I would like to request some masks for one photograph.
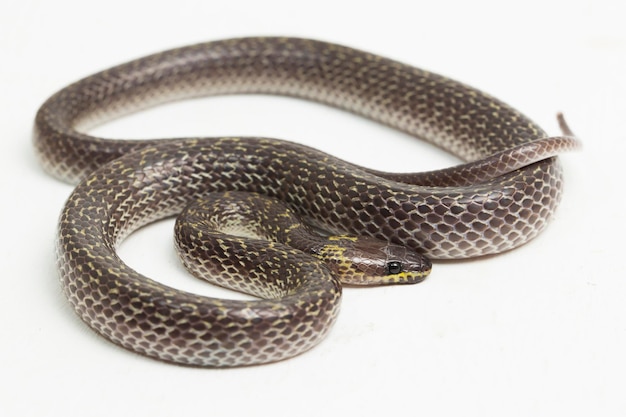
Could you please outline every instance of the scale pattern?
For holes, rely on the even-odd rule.
[[[338,312],[341,290],[334,278],[300,278],[296,293],[279,294],[280,299],[243,302],[217,300],[176,291],[137,273],[120,260],[114,249],[126,235],[142,225],[180,212],[195,196],[214,191],[242,191],[264,194],[281,200],[313,225],[334,232],[369,236],[407,246],[435,259],[458,259],[497,253],[522,245],[544,229],[560,201],[563,174],[555,154],[577,146],[573,137],[549,138],[536,124],[505,104],[477,90],[441,76],[368,53],[318,41],[288,38],[246,38],[207,43],[163,52],[103,71],[65,88],[47,100],[36,115],[34,139],[37,153],[46,171],[66,181],[81,182],[69,198],[60,221],[57,250],[60,273],[65,294],[83,320],[112,341],[137,352],[171,362],[207,366],[233,366],[268,362],[290,357],[315,345],[327,332]],[[468,162],[462,166],[428,173],[402,174],[382,173],[359,167],[300,144],[265,138],[166,139],[141,141],[107,140],[83,133],[93,124],[158,103],[187,97],[235,93],[261,93],[286,95],[317,101],[362,115],[436,144]],[[286,251],[282,258],[297,256]]]
[[[190,204],[177,216],[175,228],[175,241],[179,256],[187,270],[197,277],[226,288],[264,298],[277,297],[277,291],[292,287],[284,280],[292,274],[299,275],[284,265],[277,266],[266,260],[274,258],[273,253],[287,246],[296,249],[302,257],[292,269],[300,270],[314,259],[324,263],[343,285],[362,286],[412,284],[423,281],[431,271],[431,262],[419,253],[406,247],[363,236],[333,235],[322,235],[314,231],[283,203],[276,199],[263,196],[257,193],[241,192],[216,193],[212,192],[199,198]]]

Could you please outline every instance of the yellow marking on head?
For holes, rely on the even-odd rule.
[[[355,236],[340,235],[338,236],[329,236],[327,239],[329,243],[328,243],[321,248],[315,256],[328,264],[335,272],[340,280],[345,283],[353,280],[355,276],[359,276],[363,274],[356,268],[354,268],[353,260],[346,256],[346,252],[348,248],[340,243],[348,241],[353,242],[359,240]]]
[[[346,250],[346,248],[342,246],[334,244],[326,244],[319,250],[320,254],[331,254],[336,253],[340,255],[341,257]]]
[[[352,263],[344,255],[346,250],[347,249],[343,246],[332,244],[326,244],[321,248],[315,256],[323,260],[330,260],[334,261],[337,265],[349,265]]]
[[[395,274],[391,274],[384,277],[384,281],[389,283],[396,282],[405,282],[415,278],[424,278],[430,274],[430,270],[426,271],[405,271]]]

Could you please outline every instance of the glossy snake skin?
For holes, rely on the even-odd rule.
[[[309,257],[318,258],[344,285],[365,286],[399,284],[411,284],[421,282],[431,271],[431,262],[413,249],[365,236],[321,235],[310,228],[296,214],[280,201],[254,193],[228,192],[224,193],[210,193],[189,204],[177,217],[175,231],[176,245],[184,265],[193,275],[224,287],[265,298],[276,297],[276,289],[297,287],[284,278],[293,273],[297,276],[310,261]],[[286,265],[282,268],[261,266],[267,258],[278,256],[275,251],[292,251],[291,247],[296,250],[292,256],[301,258],[294,262],[300,271],[291,271],[291,265]],[[276,282],[288,282],[282,287]]]
[[[147,223],[181,212],[188,203],[209,192],[242,191],[263,194],[283,201],[310,224],[338,234],[366,235],[415,249],[434,259],[458,259],[497,253],[522,245],[543,230],[560,202],[563,175],[555,154],[577,146],[566,128],[564,137],[550,138],[524,115],[486,94],[441,76],[361,51],[318,41],[288,38],[245,38],[206,43],[159,53],[95,74],[63,89],[43,104],[36,117],[34,138],[38,156],[46,170],[63,181],[80,182],[63,209],[58,232],[58,263],[64,293],[81,318],[100,334],[125,348],[166,361],[201,366],[237,366],[275,361],[301,353],[318,343],[330,328],[338,312],[341,286],[322,266],[269,295],[270,299],[254,301],[219,300],[176,291],[136,272],[117,257],[115,248],[127,234]],[[279,94],[320,102],[370,118],[435,144],[468,162],[446,170],[417,174],[382,173],[354,165],[300,144],[265,138],[178,139],[133,141],[100,139],[84,133],[92,124],[155,104],[188,97],[235,93]],[[276,258],[290,260],[293,252],[281,252]]]

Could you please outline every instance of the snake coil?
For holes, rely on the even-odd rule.
[[[338,312],[341,288],[335,278],[312,279],[313,270],[296,280],[305,291],[279,291],[276,298],[254,301],[218,300],[178,291],[139,274],[123,262],[114,250],[123,238],[141,225],[178,213],[197,196],[212,192],[237,191],[261,194],[281,200],[312,225],[341,234],[365,235],[415,249],[434,259],[458,259],[497,253],[520,246],[542,231],[558,206],[562,190],[562,172],[556,154],[578,146],[566,127],[562,137],[549,138],[543,130],[515,109],[477,90],[447,78],[362,51],[319,41],[289,38],[245,38],[212,42],[166,51],[111,68],[66,87],[45,102],[36,115],[34,140],[39,159],[49,173],[68,182],[80,182],[63,208],[58,234],[58,265],[64,292],[79,316],[97,332],[125,348],[166,361],[199,366],[237,366],[275,361],[301,353],[319,342],[328,331]],[[456,167],[423,173],[401,174],[380,172],[357,166],[302,145],[268,138],[195,138],[134,141],[101,139],[84,133],[96,123],[146,107],[181,98],[232,93],[278,94],[316,101],[364,116],[435,144],[467,162]],[[296,255],[285,253],[276,258],[290,258]]]

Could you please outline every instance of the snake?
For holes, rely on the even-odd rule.
[[[117,345],[149,357],[176,364],[212,367],[244,366],[280,361],[311,349],[327,335],[338,315],[343,287],[336,273],[345,262],[345,245],[362,238],[394,246],[396,250],[378,249],[377,273],[394,283],[413,259],[418,266],[410,282],[419,282],[431,270],[428,260],[465,259],[500,253],[523,245],[543,231],[560,203],[564,174],[557,155],[580,145],[560,115],[561,136],[549,136],[524,114],[484,92],[444,76],[371,53],[323,41],[284,37],[250,37],[213,41],[160,52],[96,73],[61,89],[44,102],[36,114],[33,135],[36,154],[46,173],[76,185],[61,213],[56,241],[57,265],[63,291],[76,313],[89,327]],[[281,95],[317,102],[362,116],[435,145],[462,160],[458,166],[425,172],[395,173],[363,167],[295,142],[265,137],[172,138],[133,140],[102,138],[88,134],[91,128],[114,118],[174,100],[227,94],[258,94]],[[260,299],[235,300],[206,297],[171,288],[134,270],[116,254],[122,239],[145,224],[181,213],[194,228],[191,233],[177,223],[176,245],[214,260],[196,263],[182,256],[186,268],[219,276],[216,283],[253,294]],[[303,251],[272,239],[290,229],[303,229],[298,221],[266,227],[270,217],[299,218],[318,235],[328,234],[324,244],[316,243]],[[243,231],[236,225],[245,211],[262,216]],[[340,256],[333,269],[313,256],[324,251]],[[391,159],[400,151],[379,143],[380,156]],[[357,258],[368,253],[357,246]],[[210,205],[200,200],[217,196]],[[228,214],[210,211],[214,205]]]

